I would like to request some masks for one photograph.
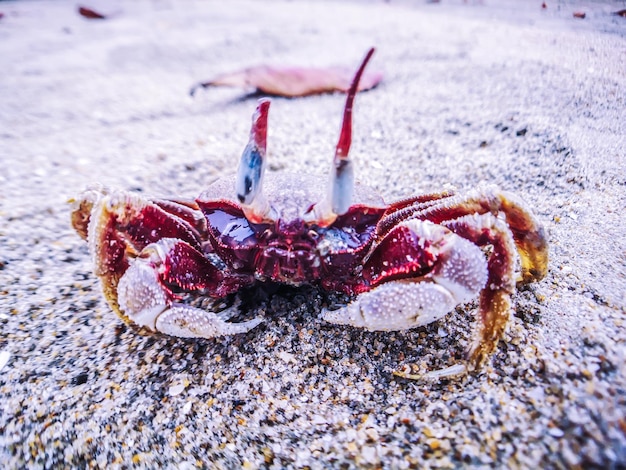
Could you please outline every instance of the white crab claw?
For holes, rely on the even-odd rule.
[[[222,311],[220,315],[183,304],[173,304],[170,308],[158,316],[156,323],[156,329],[161,332],[170,335],[180,337],[194,337],[211,338],[224,335],[228,335],[244,333],[252,329],[262,322],[262,318],[256,318],[248,321],[237,323],[230,323],[224,320]]]
[[[453,309],[457,302],[451,293],[445,288],[433,282],[392,281],[381,285],[373,290],[362,294],[347,306],[335,311],[326,311],[323,315],[323,319],[332,323],[348,325],[365,328],[374,331],[390,331],[403,330],[422,325],[428,324],[440,318]]]
[[[136,325],[146,327],[151,330],[178,337],[186,337],[211,338],[219,336],[245,333],[262,322],[261,317],[239,323],[231,323],[225,320],[236,313],[237,304],[220,313],[215,313],[180,303],[172,303],[169,295],[160,282],[157,271],[148,258],[137,258],[118,282],[118,297],[120,308],[125,315]],[[159,244],[153,244],[155,251],[154,257],[158,255]]]
[[[442,227],[429,222],[412,219],[402,223],[423,240],[428,240],[432,246],[440,246],[436,264],[427,276],[420,278],[397,280],[384,283],[360,295],[352,303],[341,309],[323,314],[323,318],[333,323],[343,324],[383,331],[402,330],[431,323],[442,317],[457,305],[466,302],[478,294],[487,281],[487,264],[484,256],[479,247]]]

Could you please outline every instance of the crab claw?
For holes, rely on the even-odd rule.
[[[163,238],[157,242],[147,245],[132,262],[127,270],[120,279],[117,289],[120,310],[130,322],[140,327],[178,337],[195,338],[212,338],[218,336],[245,333],[262,322],[261,317],[235,324],[227,321],[238,312],[236,305],[219,313],[215,313],[177,302],[178,296],[169,288],[174,287],[183,290],[195,289],[209,291],[218,294],[222,288],[227,293],[231,288],[225,284],[222,273],[207,260],[204,255],[185,242],[172,238]]]
[[[271,218],[272,209],[262,192],[262,182],[265,165],[267,132],[267,123],[270,99],[260,99],[253,117],[249,142],[243,152],[237,174],[235,191],[247,218],[254,222],[260,222]]]

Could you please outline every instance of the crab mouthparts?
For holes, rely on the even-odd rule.
[[[327,226],[333,223],[339,215],[345,214],[352,204],[354,185],[354,172],[352,162],[349,158],[352,133],[352,112],[354,100],[361,77],[375,49],[371,48],[367,53],[355,75],[348,91],[344,109],[342,126],[331,170],[329,189],[326,198],[314,205],[304,216],[305,221],[314,222],[320,226]],[[235,186],[236,194],[246,217],[253,223],[275,221],[276,214],[262,191],[262,185],[266,156],[267,122],[270,103],[269,99],[263,98],[258,101],[256,110],[253,116],[249,142],[245,148],[240,161]]]

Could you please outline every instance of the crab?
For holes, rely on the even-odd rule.
[[[308,284],[349,295],[352,300],[337,311],[325,310],[321,317],[328,322],[381,331],[405,330],[434,322],[464,303],[479,298],[472,340],[459,369],[468,371],[480,368],[495,350],[509,319],[516,283],[524,284],[542,279],[547,272],[548,250],[543,228],[518,196],[489,186],[458,195],[451,190],[414,196],[388,204],[372,189],[354,182],[353,162],[349,157],[352,128],[352,108],[360,77],[374,50],[370,50],[361,64],[347,94],[341,131],[330,173],[330,185],[313,175],[278,173],[264,177],[269,99],[259,99],[252,121],[250,137],[241,158],[237,174],[214,182],[195,200],[147,198],[136,193],[94,186],[73,200],[72,223],[78,233],[87,243],[108,304],[127,322],[143,329],[179,337],[208,338],[244,333],[261,323],[262,317],[240,322],[229,321],[237,312],[236,304],[217,313],[184,302],[182,294],[191,293],[218,299],[257,283],[270,282],[297,286]]]

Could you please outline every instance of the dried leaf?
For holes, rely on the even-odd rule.
[[[248,68],[238,71],[221,75],[209,81],[196,84],[191,89],[189,93],[193,96],[198,89],[219,86],[227,86],[255,90],[263,94],[288,97],[300,97],[336,91],[346,92],[350,86],[353,75],[353,69],[342,67],[327,67],[323,68],[307,67],[291,67],[269,66],[262,65]],[[382,72],[364,72],[359,85],[358,91],[368,90],[379,84],[382,79]]]
[[[584,19],[586,17],[586,13],[585,12],[577,11],[573,13],[573,15],[575,18]]]
[[[107,19],[109,15],[105,15],[87,7],[79,6],[78,9],[78,13],[82,16],[89,19]]]
[[[621,10],[614,12],[613,11],[613,15],[624,17],[626,17],[626,9],[622,10]]]

